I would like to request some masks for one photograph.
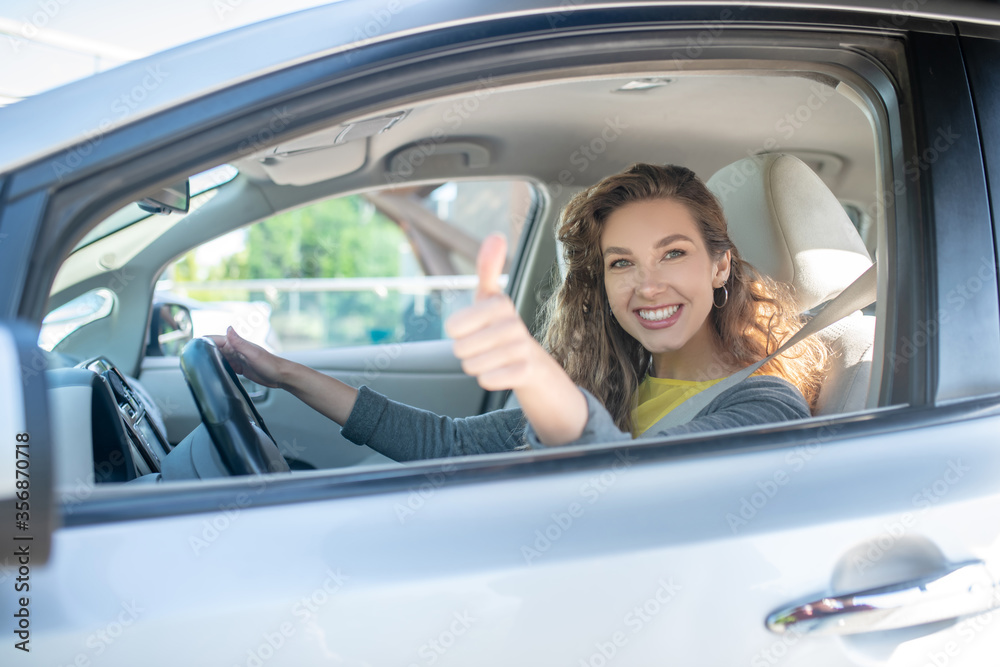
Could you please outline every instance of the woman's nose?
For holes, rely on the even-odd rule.
[[[657,271],[646,268],[640,268],[637,274],[637,281],[635,286],[635,290],[637,294],[645,298],[653,297],[663,291],[665,287],[665,282],[662,275]]]

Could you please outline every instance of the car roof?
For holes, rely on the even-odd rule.
[[[390,17],[380,16],[363,0],[346,1],[292,13],[185,44],[66,85],[0,109],[0,173],[5,173],[70,146],[98,140],[104,133],[188,101],[282,68],[370,43],[486,19],[570,12],[591,8],[684,5],[692,3],[673,0],[547,0],[481,0],[476,3],[442,3],[423,0],[395,0],[384,6]],[[837,2],[765,1],[752,3],[762,7],[807,7],[874,12],[947,20],[965,20],[1000,25],[1000,5],[976,0],[922,0],[914,11],[889,0],[872,0],[864,3],[844,0]],[[748,4],[744,2],[711,2],[719,7]],[[421,11],[405,11],[418,5]]]

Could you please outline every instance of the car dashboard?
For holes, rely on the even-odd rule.
[[[127,378],[103,356],[85,363],[84,367],[104,377],[110,386],[130,444],[133,449],[133,455],[138,454],[136,461],[137,467],[144,470],[144,474],[158,471],[162,460],[171,448],[164,434],[162,424],[153,402],[137,380]]]
[[[74,497],[85,498],[96,484],[111,482],[129,482],[160,471],[161,462],[172,448],[165,436],[162,418],[156,405],[137,381],[126,376],[105,357],[97,357],[66,368],[54,368],[46,371],[56,458],[56,475],[57,487],[65,500]]]

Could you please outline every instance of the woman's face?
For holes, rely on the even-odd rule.
[[[713,305],[713,292],[728,278],[730,261],[728,252],[716,261],[710,256],[696,222],[685,205],[669,198],[631,203],[616,210],[607,218],[601,237],[606,291],[612,312],[621,326],[655,357],[684,350],[698,356],[714,353],[714,337],[708,317]]]

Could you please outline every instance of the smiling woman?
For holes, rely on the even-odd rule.
[[[786,287],[762,275],[743,259],[730,239],[722,206],[701,180],[685,167],[660,167],[639,164],[582,192],[567,206],[559,232],[567,263],[567,278],[552,305],[546,344],[577,384],[589,390],[607,407],[619,428],[640,435],[677,404],[712,383],[767,356],[802,325]],[[826,350],[821,340],[811,339],[797,345],[793,354],[780,355],[766,364],[759,373],[790,380],[813,406],[825,366]],[[665,393],[659,378],[687,383]],[[637,392],[654,403],[636,403]],[[783,417],[766,411],[768,421]]]
[[[488,390],[514,390],[521,407],[457,420],[391,402],[365,387],[360,392],[340,381],[274,355],[238,336],[233,330],[214,339],[236,370],[257,383],[287,390],[343,427],[345,437],[396,459],[433,458],[471,452],[503,452],[528,444],[534,446],[615,442],[642,433],[686,398],[737,370],[763,358],[800,327],[786,293],[743,261],[727,235],[721,205],[692,171],[682,167],[639,164],[580,193],[565,209],[559,233],[568,269],[564,282],[551,301],[551,317],[546,340],[552,357],[536,342],[497,282],[506,258],[506,242],[497,236],[485,239],[476,262],[479,281],[475,304],[451,316],[445,325],[464,370]],[[725,391],[688,422],[654,432],[660,436],[754,425],[810,416],[804,397],[784,377],[804,378],[803,385],[814,401],[827,350],[821,341],[808,340],[794,357],[772,359],[757,376]],[[655,388],[656,379],[688,382],[679,392]]]

